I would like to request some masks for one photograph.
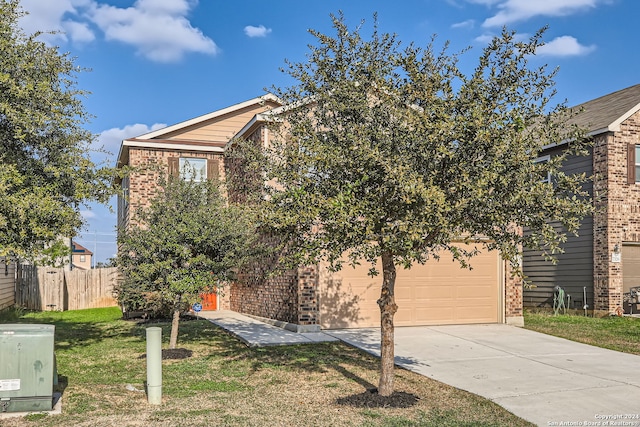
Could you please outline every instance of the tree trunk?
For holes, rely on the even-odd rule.
[[[395,302],[394,290],[396,277],[396,270],[392,254],[386,250],[382,255],[383,281],[380,298],[377,302],[380,308],[381,316],[381,358],[380,377],[378,390],[378,394],[382,396],[390,396],[394,390],[394,327],[393,318],[398,308]]]
[[[173,313],[172,323],[171,327],[171,331],[169,347],[171,349],[175,349],[177,344],[180,314],[180,310],[179,309],[175,309]]]

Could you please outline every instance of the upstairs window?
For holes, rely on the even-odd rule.
[[[209,159],[192,157],[171,157],[168,159],[169,173],[172,176],[179,177],[186,180],[201,182],[207,179],[217,179],[219,175],[220,158]]]
[[[179,174],[182,179],[190,181],[201,182],[207,179],[207,160],[202,158],[185,158],[181,157],[179,160]]]

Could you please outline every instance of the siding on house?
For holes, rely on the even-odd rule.
[[[587,292],[587,303],[592,309],[594,296],[593,289],[593,216],[587,216],[582,222],[578,232],[578,236],[568,235],[567,240],[562,246],[566,252],[556,256],[557,260],[556,264],[544,259],[542,252],[524,248],[523,254],[523,270],[529,282],[534,287],[524,290],[523,303],[525,307],[548,307],[553,305],[554,287],[560,285],[571,298],[571,308],[577,308],[582,309],[585,302],[583,297],[585,288]],[[592,155],[584,156],[569,155],[562,170],[568,174],[586,173],[589,178],[593,172]],[[553,156],[558,155],[564,147],[555,147],[542,154]],[[593,185],[590,181],[584,187],[593,195]],[[557,223],[553,225],[557,230],[561,230],[561,225]]]
[[[15,305],[15,264],[11,262],[7,264],[5,258],[0,258],[0,310]]]
[[[264,111],[266,107],[259,105],[253,105],[229,114],[223,115],[202,123],[164,135],[162,139],[186,141],[202,141],[222,143],[225,144],[257,114]],[[274,103],[272,107],[277,106]]]

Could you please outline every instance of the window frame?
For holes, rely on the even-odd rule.
[[[534,162],[532,163],[546,163],[550,161],[551,157],[550,155],[545,155],[543,156],[538,157],[532,161]],[[540,177],[539,182],[547,183],[551,183],[551,172],[547,170],[547,177],[545,178]]]
[[[188,180],[196,182],[205,182],[208,178],[208,161],[206,158],[196,157],[184,157],[182,156],[178,158],[178,165],[179,177],[184,180]],[[193,177],[187,176],[185,168],[192,165],[194,165],[193,167],[196,172]],[[202,164],[202,168],[200,168],[195,165],[196,164]]]

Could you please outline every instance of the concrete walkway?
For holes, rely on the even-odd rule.
[[[410,370],[458,388],[466,390],[492,400],[520,417],[542,426],[579,425],[640,426],[640,357],[573,342],[511,326],[495,325],[478,325],[419,327],[400,327],[395,330],[396,364]],[[288,331],[233,312],[208,312],[204,316],[252,346],[299,344],[339,339],[379,357],[380,332],[378,328],[338,330],[302,334]]]
[[[307,332],[303,333],[293,332],[280,327],[267,324],[259,320],[231,311],[219,310],[221,311],[204,311],[199,313],[199,316],[205,318],[230,333],[234,335],[251,347],[259,347],[279,345],[286,345],[307,344],[312,343],[338,341],[338,338],[319,332]]]

